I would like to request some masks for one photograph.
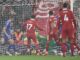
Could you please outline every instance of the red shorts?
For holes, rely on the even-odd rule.
[[[34,43],[37,43],[37,41],[35,33],[27,33],[27,38],[29,39],[27,40],[32,39]]]
[[[70,40],[73,40],[74,36],[74,30],[73,29],[69,29],[65,28],[63,29],[62,30],[62,38],[65,39],[68,37]]]

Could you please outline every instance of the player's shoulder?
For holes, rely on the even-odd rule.
[[[26,23],[30,21],[30,19],[28,19],[24,22]]]
[[[69,12],[72,13],[74,12],[69,9]]]
[[[30,19],[25,22],[27,23],[33,23],[35,22]]]
[[[73,12],[69,9],[63,9],[63,11],[68,12]]]

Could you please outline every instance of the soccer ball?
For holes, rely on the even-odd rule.
[[[61,52],[57,54],[60,56],[63,56],[63,53]]]

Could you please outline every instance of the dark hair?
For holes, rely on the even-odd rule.
[[[35,15],[32,15],[31,18],[35,18]]]
[[[53,11],[49,11],[49,15],[53,15]]]
[[[63,8],[67,8],[68,4],[69,3],[64,3],[63,6]]]

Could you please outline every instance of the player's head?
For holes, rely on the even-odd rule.
[[[52,16],[53,15],[53,11],[49,11],[49,16]]]
[[[35,17],[35,15],[33,15],[30,17],[34,19]]]
[[[65,2],[63,5],[63,8],[67,8],[68,7],[68,3]]]
[[[32,15],[31,18],[31,20],[35,20],[35,15]]]

